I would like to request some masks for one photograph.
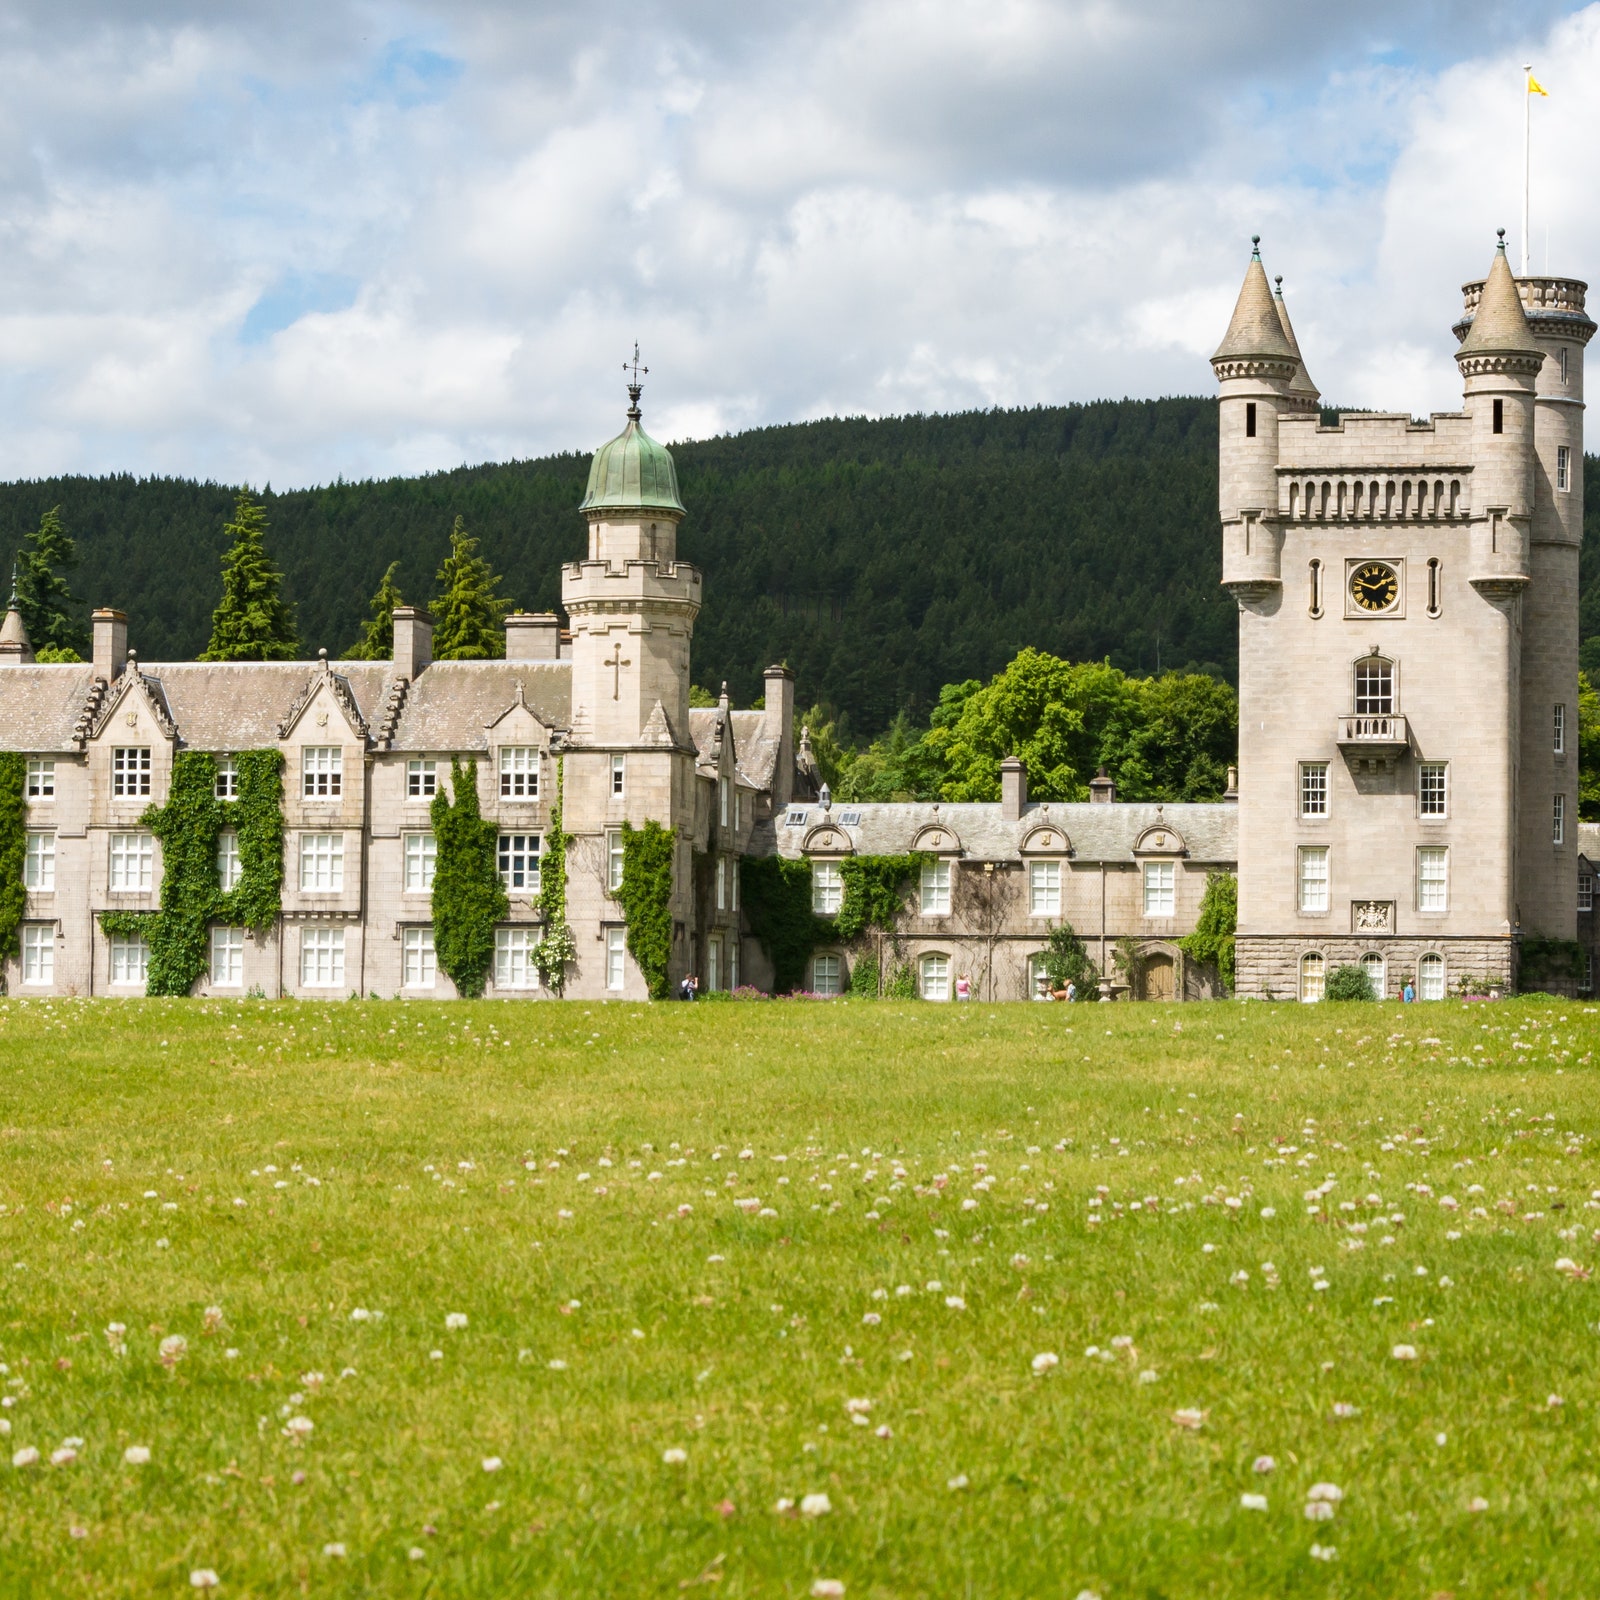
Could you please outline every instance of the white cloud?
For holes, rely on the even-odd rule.
[[[621,420],[620,362],[637,337],[651,366],[649,425],[667,438],[836,412],[878,413],[1211,390],[1205,358],[1222,332],[1254,231],[1285,282],[1308,365],[1329,400],[1421,410],[1457,402],[1449,331],[1462,281],[1487,267],[1495,226],[1517,227],[1521,137],[1516,62],[1536,58],[1552,98],[1536,103],[1535,262],[1580,275],[1600,251],[1600,214],[1578,162],[1600,139],[1600,109],[1584,91],[1600,71],[1600,4],[1293,7],[1253,0],[1213,9],[1178,0],[886,0],[793,7],[679,3],[621,15],[510,0],[152,1],[132,14],[115,0],[22,1],[0,23],[0,474],[127,469],[293,484],[595,445]],[[1472,40],[1476,54],[1441,55],[1441,40]]]

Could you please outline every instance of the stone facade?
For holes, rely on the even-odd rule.
[[[1281,297],[1270,290],[1258,255],[1252,259],[1230,329],[1217,353],[1223,578],[1240,611],[1239,993],[1312,998],[1335,965],[1365,960],[1393,995],[1409,977],[1429,996],[1471,980],[1511,986],[1523,937],[1573,941],[1577,911],[1577,555],[1582,532],[1582,356],[1595,325],[1584,313],[1585,284],[1564,278],[1513,279],[1501,248],[1486,279],[1466,285],[1457,359],[1464,382],[1463,410],[1417,422],[1406,416],[1347,414],[1326,426]]]

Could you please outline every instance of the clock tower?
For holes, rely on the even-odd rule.
[[[1501,243],[1484,279],[1467,283],[1455,357],[1465,386],[1462,410],[1416,422],[1409,416],[1351,412],[1325,424],[1280,291],[1273,294],[1257,249],[1213,366],[1219,381],[1219,475],[1224,584],[1240,606],[1240,708],[1238,993],[1262,997],[1318,999],[1333,968],[1360,963],[1388,998],[1410,981],[1424,1000],[1480,985],[1515,986],[1527,939],[1573,940],[1576,915],[1578,551],[1582,533],[1582,355],[1595,326],[1585,313],[1586,284],[1569,278],[1514,278]]]

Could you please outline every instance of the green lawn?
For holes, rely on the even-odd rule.
[[[1597,1010],[1566,1002],[1334,1006],[526,1005],[0,1001],[1,1594],[188,1594],[193,1571],[215,1571],[222,1595],[852,1596],[1567,1596],[1597,1592],[1600,1285],[1593,1283]]]

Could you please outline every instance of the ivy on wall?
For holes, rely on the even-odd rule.
[[[652,819],[638,830],[625,821],[622,827],[623,857],[622,885],[615,895],[623,909],[629,950],[645,978],[651,999],[666,998],[672,933],[671,902],[676,834]]]
[[[914,852],[902,855],[845,856],[839,863],[843,888],[842,905],[836,919],[837,936],[846,940],[856,939],[872,926],[889,933],[894,931],[897,919],[903,911],[908,882],[932,856],[924,852]]]
[[[482,819],[476,784],[476,762],[451,757],[451,797],[441,788],[431,803],[430,816],[436,843],[436,865],[431,901],[437,964],[448,974],[461,997],[481,998],[494,956],[496,924],[509,913],[509,902],[498,873],[496,858],[497,826]]]
[[[238,829],[241,877],[234,889],[221,895],[215,914],[216,920],[247,927],[258,936],[268,931],[280,916],[284,863],[282,797],[283,752],[275,748],[240,752],[234,757],[238,783],[238,799],[223,803],[223,826]]]
[[[555,799],[551,811],[540,864],[540,889],[536,902],[545,932],[532,954],[541,981],[559,997],[563,994],[567,966],[576,959],[576,943],[567,919],[567,849],[572,837],[563,831],[564,790],[564,758],[558,758]]]
[[[1235,984],[1235,945],[1238,884],[1234,873],[1214,872],[1209,875],[1194,931],[1177,942],[1187,957],[1197,962],[1215,966],[1225,990],[1231,993]]]
[[[18,954],[19,929],[25,908],[24,870],[26,846],[25,758],[16,752],[0,752],[0,962]]]
[[[111,935],[143,935],[150,947],[146,993],[155,996],[187,996],[209,967],[209,929],[213,922],[244,924],[258,934],[270,929],[280,913],[282,876],[281,753],[275,749],[245,752],[238,757],[240,799],[226,802],[215,797],[217,762],[211,753],[187,751],[176,754],[167,802],[147,807],[140,820],[162,842],[163,868],[159,911],[106,911],[98,917],[103,931]],[[232,891],[222,892],[217,867],[218,837],[225,827],[238,828],[242,880]]]
[[[787,860],[778,856],[744,857],[740,863],[741,900],[751,929],[773,963],[773,991],[783,994],[803,986],[806,966],[816,946],[837,936],[834,919],[818,916],[813,910],[813,877],[810,859]]]

